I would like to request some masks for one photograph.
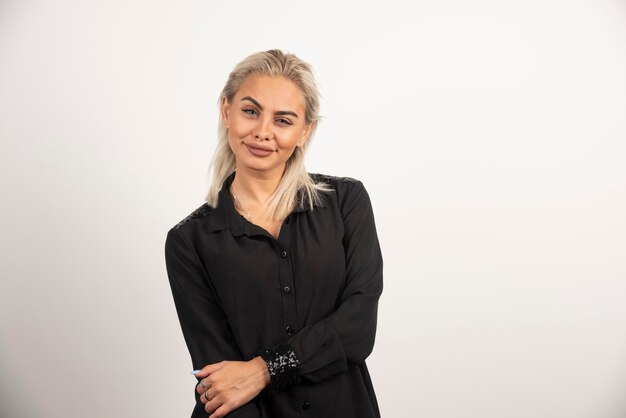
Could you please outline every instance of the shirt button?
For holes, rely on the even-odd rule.
[[[291,288],[289,286],[285,286],[283,289],[283,291],[286,295],[287,294],[291,292]]]
[[[287,253],[284,249],[283,251],[281,251],[280,255],[282,258],[286,258],[287,257]]]
[[[307,400],[306,402],[304,402],[301,406],[303,410],[307,410],[310,409],[311,405]]]
[[[288,335],[289,335],[293,334],[294,330],[292,326],[289,325],[285,327],[285,330]]]

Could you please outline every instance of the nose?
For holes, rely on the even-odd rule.
[[[263,141],[270,139],[271,135],[271,119],[267,118],[265,119],[260,119],[259,122],[255,128],[254,137]]]

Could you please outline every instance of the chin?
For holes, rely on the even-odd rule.
[[[270,164],[257,161],[251,161],[246,159],[240,160],[242,159],[238,160],[237,161],[237,166],[240,167],[244,167],[248,169],[262,171],[268,170],[274,168],[274,164]]]

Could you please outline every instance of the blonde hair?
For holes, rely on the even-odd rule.
[[[286,163],[285,171],[276,190],[267,201],[266,214],[276,220],[283,220],[296,206],[303,207],[307,201],[310,209],[321,200],[320,192],[331,190],[329,185],[322,183],[315,183],[309,175],[304,166],[304,156],[319,121],[319,93],[316,86],[311,66],[292,54],[275,49],[252,54],[236,65],[230,74],[218,101],[218,105],[224,98],[231,103],[238,90],[250,75],[268,75],[274,77],[283,77],[295,83],[301,91],[305,100],[305,124],[312,124],[309,136],[302,147],[296,147],[293,153]],[[220,190],[225,179],[236,170],[236,160],[228,141],[228,129],[224,127],[220,112],[218,128],[218,141],[209,169],[212,169],[212,179],[206,200],[209,206],[216,207]]]

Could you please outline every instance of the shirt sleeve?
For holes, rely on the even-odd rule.
[[[176,309],[186,344],[190,353],[194,369],[200,369],[209,364],[227,360],[244,360],[242,355],[234,339],[226,317],[216,300],[209,284],[208,276],[191,244],[178,229],[171,229],[168,233],[165,244],[165,258],[167,272]],[[226,415],[233,418],[261,418],[257,405],[252,401]],[[196,404],[191,418],[206,418],[207,414],[194,387],[194,392]]]
[[[360,181],[356,181],[352,186],[340,203],[344,227],[343,243],[346,260],[345,286],[341,295],[339,307],[330,315],[316,323],[300,330],[285,342],[264,350],[260,354],[268,365],[271,380],[267,391],[271,394],[289,388],[301,379],[315,382],[324,380],[347,370],[348,364],[362,362],[372,351],[375,339],[378,301],[383,289],[382,272],[382,256],[376,231],[374,217],[370,199],[366,189]]]

